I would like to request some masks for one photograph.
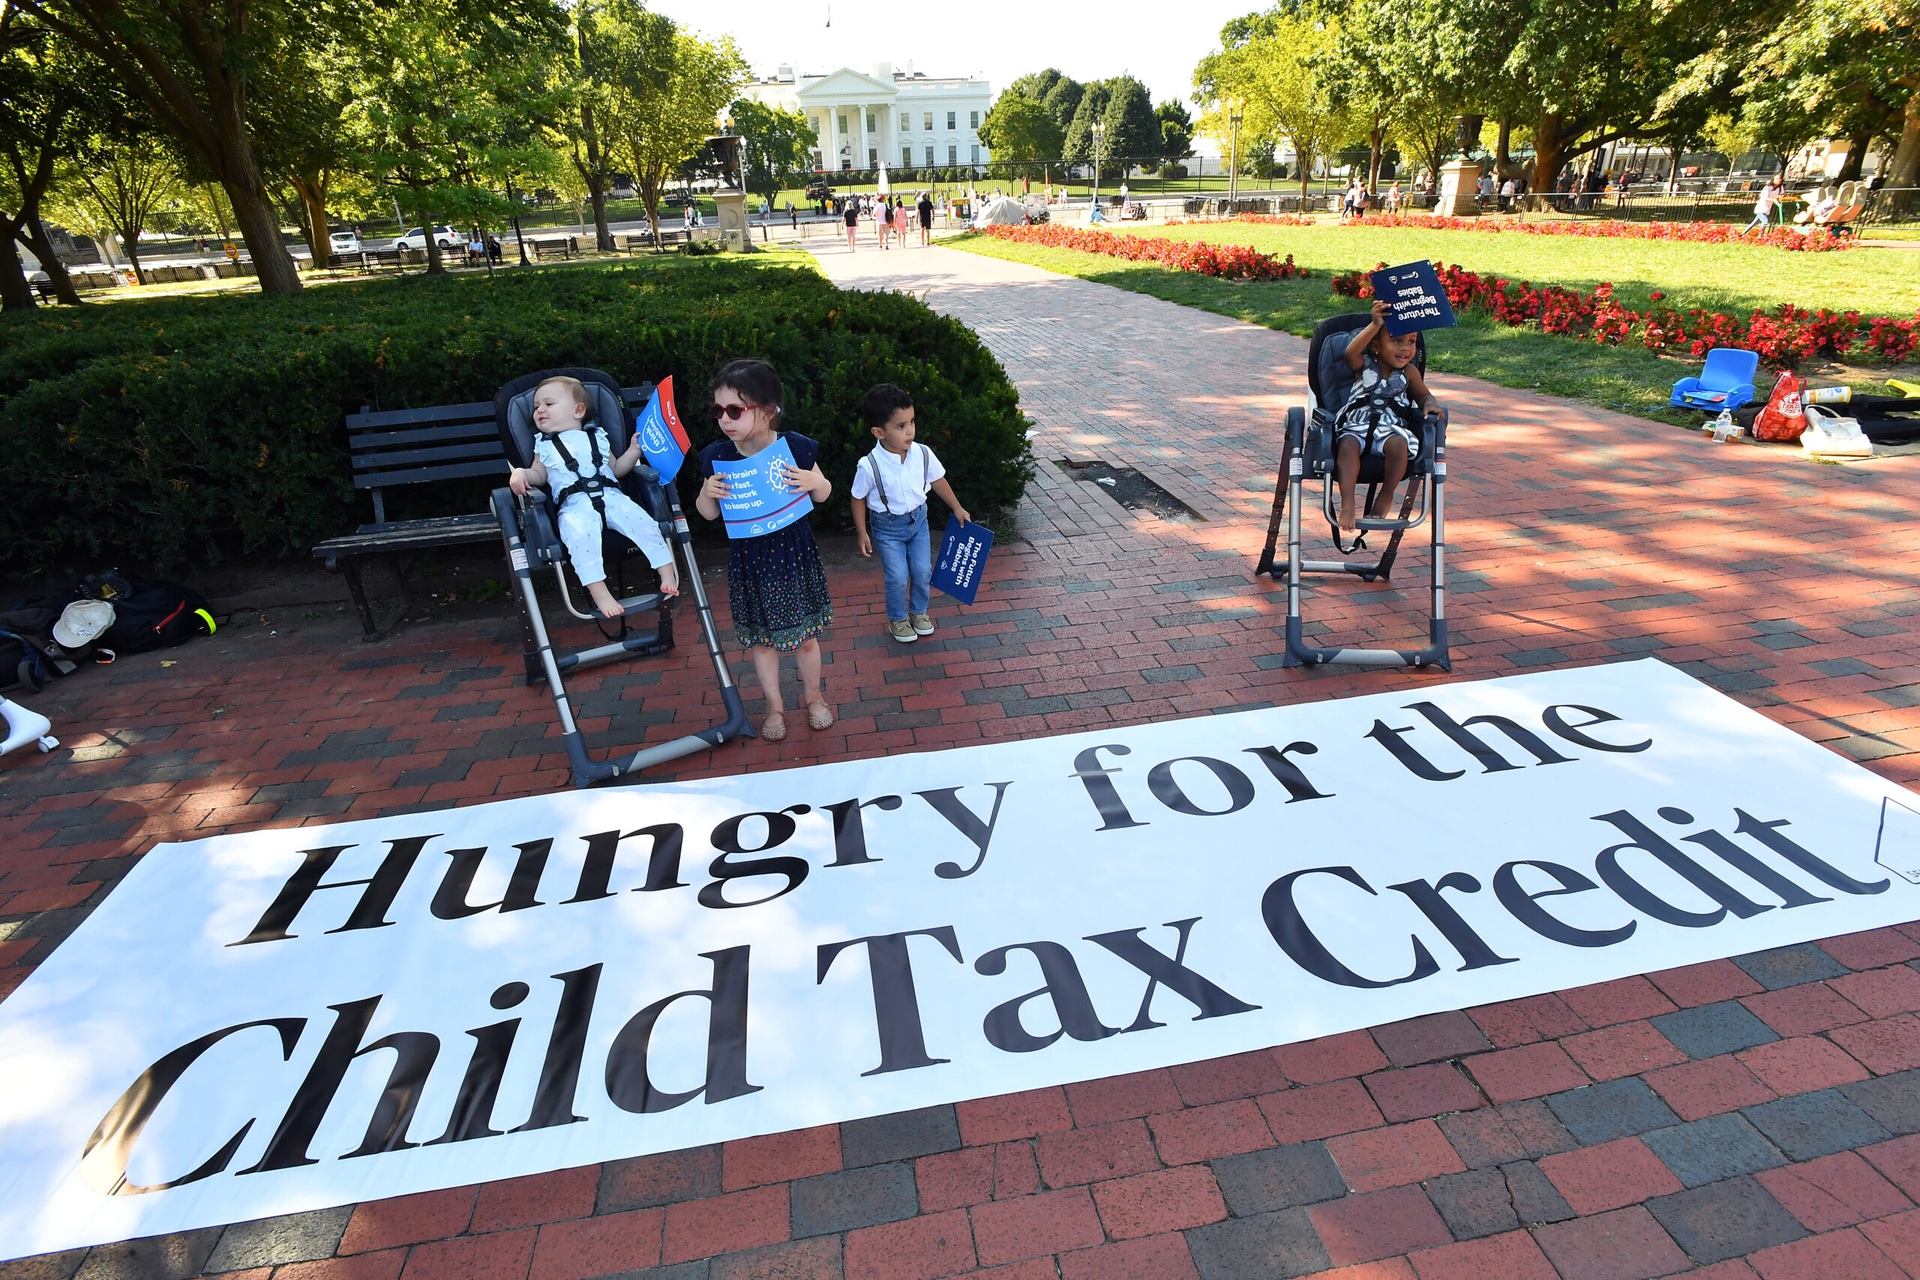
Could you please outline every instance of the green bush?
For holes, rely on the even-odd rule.
[[[788,426],[820,441],[822,464],[837,488],[823,518],[830,529],[844,524],[853,464],[872,444],[857,411],[869,384],[894,380],[917,396],[921,438],[940,453],[964,502],[978,511],[1012,506],[1033,472],[1016,392],[997,361],[970,330],[904,294],[843,292],[811,271],[732,259],[675,259],[436,279],[419,276],[310,288],[295,297],[187,297],[8,315],[0,319],[0,450],[26,482],[0,510],[0,568],[30,572],[122,562],[165,568],[243,557],[304,556],[314,543],[372,518],[370,500],[352,489],[343,416],[364,406],[386,410],[488,400],[505,380],[545,366],[601,367],[629,385],[673,374],[679,411],[697,449],[720,436],[705,412],[708,378],[725,359],[753,355],[772,360],[788,387]],[[486,482],[453,482],[390,492],[389,518],[481,510]],[[681,492],[689,512],[698,480],[688,467]]]

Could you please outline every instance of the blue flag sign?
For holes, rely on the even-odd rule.
[[[1386,301],[1391,309],[1384,323],[1387,333],[1396,337],[1424,330],[1455,326],[1456,319],[1448,297],[1431,262],[1421,261],[1370,273],[1375,297]]]
[[[642,451],[651,467],[658,473],[662,484],[671,483],[677,475],[691,446],[689,439],[677,415],[673,398],[672,379],[669,375],[657,385],[650,401],[637,420],[636,430]]]
[[[808,493],[790,489],[775,475],[778,467],[798,467],[787,441],[783,438],[749,458],[735,462],[715,460],[713,469],[727,478],[731,495],[719,501],[729,539],[741,539],[772,533],[799,520],[814,508]]]
[[[963,523],[950,514],[931,582],[932,587],[968,605],[974,603],[994,536],[991,529],[976,523]]]

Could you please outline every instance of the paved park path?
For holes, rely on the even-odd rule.
[[[1525,1277],[1624,1280],[1691,1272],[1715,1280],[1920,1275],[1920,924],[1431,1017],[1233,1058],[478,1186],[1,1264],[3,1280],[243,1274],[250,1280],[580,1280],[596,1276],[906,1280],[976,1273],[1016,1280],[1238,1280],[1328,1272],[1353,1280]],[[838,619],[827,648],[838,726],[682,762],[687,777],[1430,685],[1445,675],[1279,668],[1279,588],[1249,577],[1273,483],[1279,410],[1299,395],[1304,342],[1155,300],[946,249],[820,254],[844,285],[910,288],[977,329],[1020,385],[1042,471],[976,607],[935,606],[940,634],[908,648],[882,638],[879,572],[828,543]],[[1908,785],[1920,774],[1919,460],[1819,468],[1786,451],[1714,446],[1668,427],[1439,376],[1452,408],[1455,679],[1656,654],[1786,725]],[[40,697],[72,750],[0,763],[0,991],[12,991],[156,841],[450,806],[562,788],[566,773],[548,700],[520,683],[512,618],[422,623],[368,646],[329,607],[87,672]],[[602,742],[671,737],[719,718],[697,652],[575,681],[583,725]],[[1361,643],[1418,639],[1425,554],[1414,548],[1390,589],[1340,583],[1316,592],[1311,614],[1322,634]],[[1131,511],[1054,465],[1062,457],[1136,468],[1204,518],[1170,521]]]

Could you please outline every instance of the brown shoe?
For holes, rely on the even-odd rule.
[[[765,718],[761,727],[760,736],[766,742],[777,743],[785,739],[788,733],[784,712],[770,712]]]
[[[817,731],[828,729],[834,724],[835,718],[832,710],[824,700],[817,700],[809,704],[808,721],[810,728]]]

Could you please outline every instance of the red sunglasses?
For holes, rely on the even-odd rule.
[[[709,415],[717,420],[724,417],[731,421],[738,421],[746,411],[760,406],[756,405],[731,405],[709,404],[708,409]]]

